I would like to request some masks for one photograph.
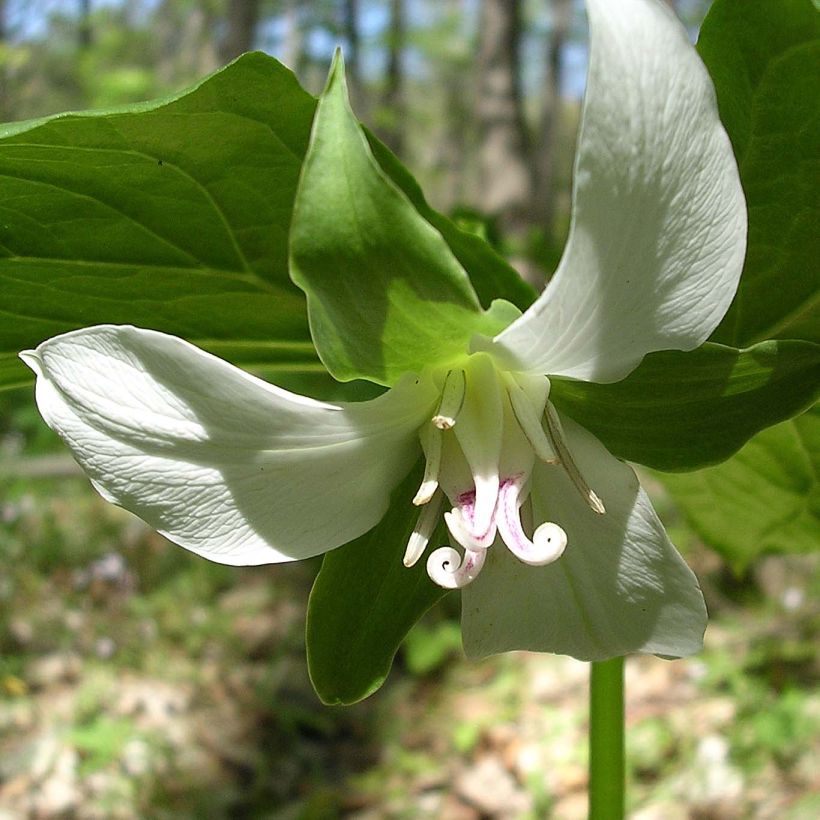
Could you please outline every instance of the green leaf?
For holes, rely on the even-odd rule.
[[[720,553],[737,571],[741,571],[760,555],[771,553],[795,554],[816,551],[820,542],[820,409],[816,406],[803,415],[759,433],[733,458],[718,466],[688,474],[659,476],[690,523],[704,541]]]
[[[310,339],[302,293],[288,279],[287,234],[302,159],[307,147],[315,100],[300,88],[292,74],[270,57],[250,53],[177,97],[109,112],[64,115],[0,128],[0,387],[27,381],[31,374],[16,359],[17,352],[61,332],[98,323],[130,323],[179,335],[247,367],[268,366],[311,372],[321,368]]]
[[[288,278],[287,245],[292,207],[316,103],[275,59],[251,53],[175,97],[106,111],[71,114],[0,126],[0,389],[28,384],[32,375],[15,354],[61,332],[98,323],[128,323],[176,334],[274,381],[309,375],[323,395],[337,394],[317,356],[309,334],[304,295]],[[414,179],[390,152],[374,139],[373,147],[386,170],[424,216],[440,231],[476,282],[483,300],[499,295],[525,308],[533,292],[486,244],[462,232],[426,204]]]
[[[536,298],[536,291],[480,236],[461,229],[453,221],[432,209],[426,201],[418,183],[389,150],[370,133],[365,133],[374,156],[382,168],[406,195],[416,209],[444,238],[452,252],[468,274],[482,305],[488,306],[496,299],[502,299],[510,302],[524,312]]]
[[[551,398],[559,409],[595,434],[614,455],[662,470],[691,470],[727,459],[758,431],[801,412],[816,400],[820,383],[820,346],[802,341],[767,341],[742,351],[712,343],[690,352],[667,351],[650,354],[639,367],[623,381],[613,384],[596,384],[554,379]]]
[[[402,373],[421,370],[428,363],[443,362],[464,355],[473,333],[495,334],[516,315],[507,309],[484,314],[468,276],[441,235],[418,212],[408,198],[379,166],[348,103],[341,58],[337,56],[325,91],[319,103],[297,197],[291,233],[291,276],[307,295],[310,326],[319,355],[330,372],[341,381],[362,377],[383,384],[393,384]]]
[[[410,502],[423,474],[419,466],[395,491],[390,509],[378,526],[360,538],[327,554],[310,596],[307,621],[307,651],[310,677],[319,696],[325,704],[351,704],[368,696],[381,686],[387,675],[398,647],[411,627],[446,591],[433,584],[427,575],[423,560],[409,570],[401,563],[405,548],[420,510]],[[441,523],[431,541],[434,545],[444,542],[444,529]]]
[[[716,0],[702,26],[698,49],[715,81],[721,117],[732,140],[749,209],[748,251],[744,270],[736,299],[711,340],[741,347],[769,338],[797,338],[820,342],[820,269],[816,263],[820,255],[820,188],[817,169],[820,162],[820,119],[817,115],[817,77],[820,72],[820,14],[811,0],[779,0],[775,2],[749,2],[745,0]]]

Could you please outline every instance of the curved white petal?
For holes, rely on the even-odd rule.
[[[576,156],[571,232],[559,268],[540,299],[496,338],[495,343],[523,369],[597,382],[617,381],[629,373],[648,352],[663,349],[692,349],[704,342],[726,312],[737,287],[745,252],[746,218],[745,202],[731,146],[719,120],[712,82],[679,21],[660,0],[587,0],[592,40],[588,81]]]
[[[554,563],[541,567],[526,566],[497,544],[490,549],[482,573],[462,593],[462,629],[467,655],[478,656],[518,649],[568,654],[582,660],[599,660],[636,651],[682,657],[700,650],[707,615],[697,580],[671,543],[631,468],[613,457],[590,433],[564,417],[563,422],[567,442],[582,473],[606,503],[606,515],[593,513],[566,474],[556,465],[537,464],[532,479],[533,522],[554,521],[567,533],[565,553]]]
[[[36,402],[47,423],[60,434],[103,497],[133,512],[178,545],[225,564],[248,565],[292,560],[322,553],[355,538],[376,525],[388,507],[390,493],[420,454],[415,433],[436,400],[431,386],[410,378],[376,400],[356,404],[328,405],[276,388],[173,336],[126,326],[97,326],[56,337],[20,355],[37,374]]]

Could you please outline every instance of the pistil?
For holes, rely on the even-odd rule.
[[[495,539],[497,528],[493,518],[489,527],[483,532],[476,531],[475,522],[475,492],[462,493],[458,500],[459,504],[450,511],[444,514],[445,521],[453,538],[466,549],[477,550],[487,549],[492,545]]]
[[[482,353],[473,355],[463,368],[449,370],[441,383],[441,396],[434,415],[418,432],[426,460],[423,479],[412,502],[422,508],[406,549],[404,564],[409,567],[416,564],[425,551],[439,519],[445,496],[454,504],[444,516],[452,544],[463,549],[463,555],[453,546],[443,546],[431,552],[426,565],[430,578],[445,589],[461,588],[474,580],[483,567],[487,553],[498,537],[517,559],[531,566],[543,566],[559,559],[567,546],[567,533],[555,522],[546,522],[525,531],[520,514],[528,498],[530,477],[535,459],[563,468],[588,504],[598,515],[606,512],[600,499],[589,487],[567,448],[557,413],[549,401],[550,382],[545,378],[499,371],[489,355]]]
[[[466,550],[463,557],[454,549],[450,547],[442,547],[432,552],[428,559],[426,567],[429,576],[433,582],[446,589],[457,589],[462,588],[474,580],[483,566],[486,555],[486,550]]]
[[[567,544],[567,535],[560,526],[552,522],[546,522],[537,527],[531,540],[524,532],[520,516],[520,508],[523,500],[522,491],[525,481],[522,475],[504,481],[500,493],[496,521],[501,538],[510,551],[521,561],[531,566],[541,566],[554,562],[562,555]]]

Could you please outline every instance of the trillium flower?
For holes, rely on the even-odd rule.
[[[20,355],[37,374],[37,403],[46,422],[60,434],[101,495],[135,513],[174,542],[212,560],[236,566],[306,559],[340,547],[376,526],[391,504],[391,494],[421,458],[425,468],[417,493],[400,501],[418,508],[418,521],[404,552],[407,567],[423,560],[433,583],[461,590],[464,645],[471,656],[522,648],[599,659],[639,651],[679,657],[699,649],[707,616],[697,581],[672,545],[632,469],[609,453],[592,434],[558,412],[550,399],[551,378],[610,383],[623,379],[653,350],[691,350],[704,342],[725,313],[738,284],[745,248],[745,205],[729,141],[719,122],[712,84],[678,21],[656,0],[589,0],[591,59],[575,168],[571,230],[560,266],[544,292],[523,314],[502,303],[483,313],[463,271],[458,271],[462,313],[478,317],[460,326],[447,294],[437,299],[400,270],[369,284],[390,306],[400,285],[407,290],[405,316],[383,345],[398,363],[407,349],[430,348],[423,362],[401,376],[377,378],[390,389],[373,400],[355,403],[323,403],[273,386],[171,335],[127,326],[97,326],[60,335]],[[376,168],[367,143],[345,107],[337,70],[319,107],[294,217],[293,278],[307,292],[312,333],[320,355],[334,374],[349,377],[343,362],[366,359],[370,337],[349,332],[338,354],[328,340],[367,319],[362,295],[326,274],[324,291],[312,275],[302,236],[322,245],[326,268],[347,252],[316,229],[320,215],[306,191],[323,182],[322,162],[333,166],[337,141],[350,137],[368,180],[344,207],[388,235],[410,209],[405,197]],[[450,253],[439,234],[414,212],[412,247],[432,248],[429,259]],[[450,543],[429,543],[443,516]],[[366,236],[356,253],[382,248],[380,236]],[[375,205],[367,199],[368,184],[384,198]]]

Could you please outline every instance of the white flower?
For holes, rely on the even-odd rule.
[[[473,656],[519,648],[560,652],[594,660],[635,651],[684,656],[700,648],[706,613],[697,582],[670,542],[631,468],[611,456],[591,434],[558,413],[549,400],[550,376],[606,383],[624,378],[651,350],[695,348],[705,341],[724,314],[738,285],[745,247],[745,205],[729,140],[720,125],[711,81],[675,17],[657,0],[588,0],[592,37],[589,77],[576,163],[570,236],[559,269],[538,301],[494,339],[474,338],[458,361],[432,362],[371,402],[326,404],[276,388],[172,336],[131,327],[101,326],[66,333],[20,355],[37,374],[37,403],[47,423],[59,432],[102,496],[134,512],[171,540],[214,561],[247,565],[307,558],[337,548],[371,529],[386,513],[392,492],[424,451],[427,470],[414,502],[422,509],[404,559],[408,566],[420,559],[443,513],[453,544],[430,552],[427,572],[441,586],[462,588],[464,648]]]

